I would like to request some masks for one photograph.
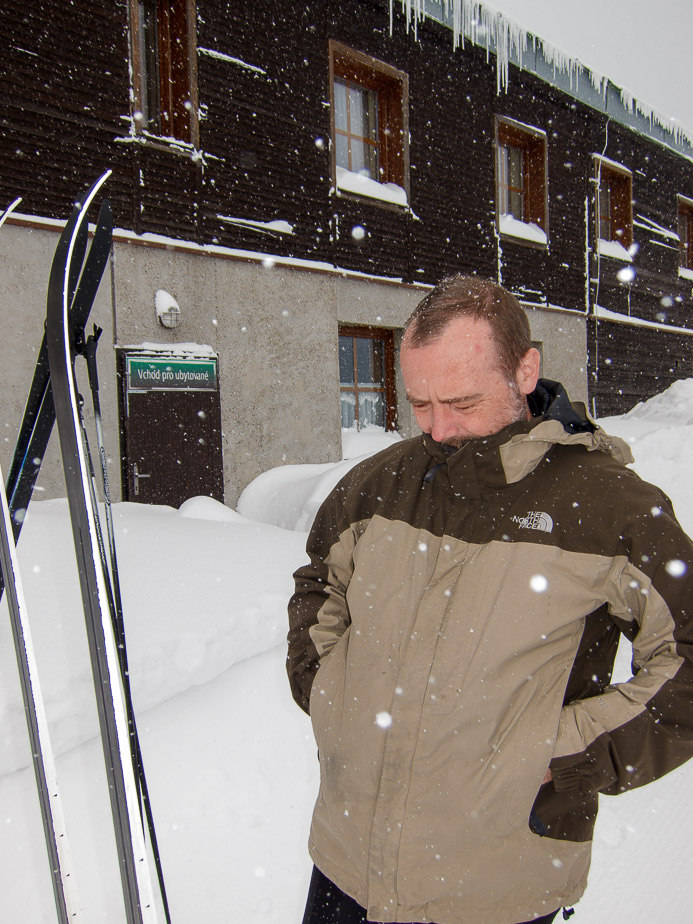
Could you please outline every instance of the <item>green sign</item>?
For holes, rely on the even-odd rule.
[[[216,359],[188,359],[177,357],[127,356],[126,373],[126,385],[128,391],[173,390],[217,390],[217,366]]]

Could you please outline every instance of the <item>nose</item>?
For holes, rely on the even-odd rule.
[[[430,434],[432,438],[438,442],[443,443],[452,438],[456,438],[463,435],[460,431],[460,422],[455,414],[454,410],[450,405],[444,404],[432,406],[430,413]]]

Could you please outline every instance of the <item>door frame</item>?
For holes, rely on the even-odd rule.
[[[221,416],[219,378],[219,358],[216,352],[202,349],[194,350],[187,348],[177,349],[175,344],[169,345],[148,344],[143,346],[116,347],[116,369],[118,384],[118,417],[119,421],[121,494],[123,501],[138,502],[131,487],[131,481],[129,467],[130,445],[128,402],[131,394],[141,394],[151,391],[165,392],[170,391],[202,391],[215,394],[219,413],[219,447],[220,469],[217,473],[223,497],[224,485],[223,458],[223,443],[221,439]],[[202,386],[197,388],[193,385],[153,385],[143,389],[130,388],[128,378],[130,370],[128,361],[132,359],[150,360],[151,366],[162,360],[181,365],[189,363],[205,364],[214,362],[213,387],[209,386],[209,376]]]

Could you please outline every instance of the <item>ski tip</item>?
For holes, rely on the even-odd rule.
[[[106,182],[113,172],[111,168],[109,168],[87,188],[87,189],[74,203],[75,209],[81,210],[88,203],[92,200],[102,185]]]
[[[0,217],[0,226],[1,228],[7,218],[11,213],[19,204],[22,200],[22,196],[19,196],[7,207]]]

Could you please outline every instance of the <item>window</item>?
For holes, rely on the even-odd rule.
[[[498,218],[499,230],[503,233],[535,243],[546,244],[548,228],[547,209],[547,148],[545,134],[541,131],[503,118],[496,121],[497,156],[496,173]]]
[[[170,137],[197,145],[198,141],[196,68],[195,0],[131,0],[133,72],[134,76],[133,99],[136,123],[139,130],[164,137]]]
[[[362,87],[347,79],[335,78],[334,86],[335,108],[335,131],[336,163],[343,168],[369,177],[379,182],[380,148],[378,134],[378,105],[377,92]]]
[[[679,244],[679,265],[682,270],[693,271],[693,201],[679,195],[678,202],[678,222]]]
[[[408,188],[408,76],[389,65],[330,41],[333,167],[336,187],[342,190],[406,205]],[[401,190],[383,191],[386,184],[393,184]]]
[[[595,173],[597,184],[596,212],[597,232],[600,253],[605,255],[623,259],[629,259],[628,250],[633,242],[632,193],[632,175],[628,169],[599,157],[595,157]]]
[[[340,399],[342,428],[356,427],[360,429],[367,425],[379,426],[389,430],[395,429],[396,423],[394,348],[393,332],[379,328],[359,327],[339,327],[339,340]]]

